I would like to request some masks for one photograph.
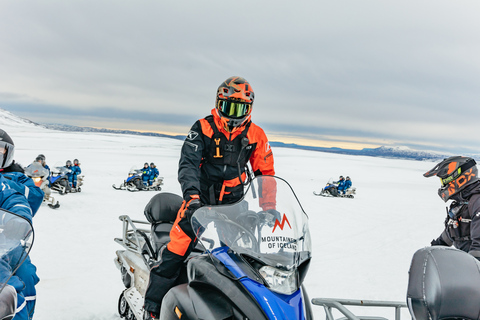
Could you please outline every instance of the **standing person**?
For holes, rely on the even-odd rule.
[[[77,187],[77,176],[82,173],[81,172],[80,164],[78,159],[74,159],[73,164],[72,168],[71,166],[72,174],[72,187],[75,188]]]
[[[43,201],[44,193],[34,184],[33,180],[24,175],[22,167],[15,163],[13,159],[15,146],[10,136],[4,131],[0,129],[0,190],[1,194],[0,199],[0,204],[2,208],[18,214],[26,218],[31,222],[38,209]],[[17,315],[14,320],[32,319],[36,300],[36,291],[35,286],[39,281],[36,271],[36,267],[32,263],[29,256],[25,261],[16,271],[16,277],[20,278],[25,285],[20,291],[16,290],[19,298],[17,308]]]
[[[150,170],[149,185],[151,186],[155,180],[159,175],[159,171],[156,167],[154,163],[150,163]]]
[[[234,203],[241,199],[244,189],[243,183],[247,181],[246,165],[250,162],[254,175],[274,175],[274,159],[268,140],[263,130],[251,121],[251,114],[254,97],[254,93],[249,83],[241,77],[231,77],[224,81],[217,89],[215,106],[210,115],[194,123],[184,142],[179,163],[178,179],[181,185],[184,200],[173,227],[170,232],[170,242],[161,252],[161,261],[152,267],[145,297],[145,310],[144,319],[157,319],[159,315],[162,299],[176,281],[181,265],[197,242],[190,220],[193,212],[204,204],[213,205]],[[275,209],[274,204],[265,203],[263,210]]]
[[[432,169],[424,174],[425,177],[438,176],[441,181],[441,186],[438,190],[439,195],[443,201],[453,200],[447,211],[447,216],[445,220],[445,228],[441,235],[436,239],[432,240],[431,245],[453,246],[458,249],[469,253],[480,261],[480,180],[478,176],[478,170],[475,160],[468,157],[454,156],[446,159],[439,163]]]
[[[148,162],[144,163],[144,166],[142,170],[142,181],[144,186],[148,186],[149,181],[151,173],[151,170],[148,163],[146,163]]]

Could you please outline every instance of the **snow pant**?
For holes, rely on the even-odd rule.
[[[69,184],[71,187],[75,188],[77,185],[77,176],[76,174],[72,174],[68,176]]]
[[[150,272],[149,283],[146,291],[144,309],[149,312],[160,314],[160,309],[163,298],[170,289],[175,285],[183,266],[184,262],[198,241],[192,228],[189,220],[181,209],[178,213],[176,220],[170,232],[170,241],[167,246],[162,249],[160,261],[151,268]]]

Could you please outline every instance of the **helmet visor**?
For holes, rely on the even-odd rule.
[[[241,101],[221,100],[219,98],[217,105],[217,109],[225,116],[233,118],[240,118],[245,116],[249,114],[250,113],[252,104],[250,103],[246,103]]]

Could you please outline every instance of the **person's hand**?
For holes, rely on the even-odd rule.
[[[273,227],[275,224],[276,220],[281,220],[281,215],[277,210],[273,209],[269,209],[265,211],[260,212],[263,217],[263,223],[269,226],[269,227]]]
[[[202,204],[200,200],[198,195],[193,195],[188,197],[188,199],[184,200],[184,204],[182,205],[183,211],[181,215],[182,217],[186,216],[188,220],[190,220],[194,212],[202,206]]]

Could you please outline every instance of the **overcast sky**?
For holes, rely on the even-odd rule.
[[[153,0],[67,1],[0,0],[0,107],[37,122],[168,132],[185,134],[194,121],[207,115],[214,105],[216,89],[222,81],[233,75],[244,76],[254,88],[256,98],[253,109],[253,121],[263,127],[270,139],[314,143],[303,139],[317,140],[319,145],[358,148],[385,145],[409,146],[416,149],[445,151],[455,153],[477,152],[480,148],[479,120],[480,112],[480,1],[407,0],[397,1],[374,0],[288,1],[280,0],[212,1],[208,0],[178,1]]]

